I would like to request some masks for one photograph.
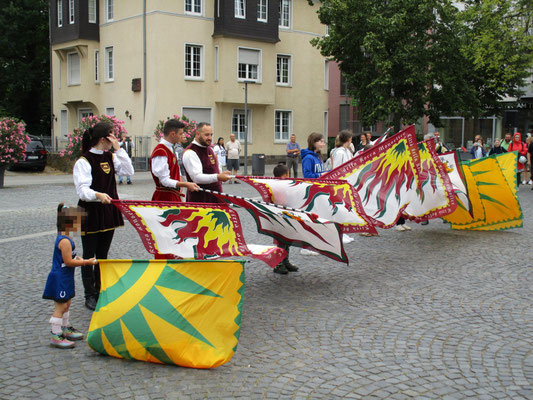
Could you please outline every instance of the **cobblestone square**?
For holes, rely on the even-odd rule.
[[[83,341],[70,351],[49,348],[49,319],[54,306],[41,298],[51,262],[55,230],[56,205],[61,201],[74,205],[78,200],[70,177],[12,173],[6,176],[6,187],[0,190],[0,317],[0,399],[153,399],[254,398],[328,399],[332,398],[373,399],[441,398],[446,399],[533,399],[533,265],[530,240],[533,236],[533,193],[528,186],[519,186],[525,227],[502,232],[453,231],[440,220],[431,220],[427,227],[411,223],[412,231],[380,230],[380,237],[358,237],[345,247],[351,264],[340,264],[322,256],[302,256],[296,248],[291,251],[290,259],[301,271],[284,276],[274,274],[266,264],[251,260],[246,264],[245,294],[239,347],[232,361],[214,370],[200,370],[117,359],[96,354]],[[109,258],[151,258],[129,222],[115,234]],[[146,172],[135,175],[133,185],[119,185],[121,199],[150,199],[154,185]],[[71,305],[71,323],[83,332],[88,330],[91,314],[84,306],[80,272],[76,272],[77,294]],[[249,213],[240,210],[247,243],[270,244],[272,239],[258,234]],[[247,185],[223,185],[226,192],[256,198],[257,192]],[[80,236],[73,239],[81,250]]]

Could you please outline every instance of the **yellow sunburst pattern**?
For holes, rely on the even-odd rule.
[[[91,320],[87,341],[90,347],[97,352],[115,357],[170,364],[196,368],[214,368],[229,361],[236,350],[239,336],[244,286],[244,261],[227,260],[207,261],[185,260],[100,260],[102,286],[97,306]]]

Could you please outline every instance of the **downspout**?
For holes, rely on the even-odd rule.
[[[54,146],[54,140],[56,140],[56,135],[54,123],[54,116],[53,109],[54,111],[53,94],[53,80],[52,57],[51,28],[52,22],[51,5],[52,4],[48,3],[49,19],[49,72],[50,80],[49,78],[50,94],[50,128],[51,126],[50,135],[50,151],[57,151],[57,146]]]
[[[146,88],[147,84],[147,61],[146,38],[146,0],[143,0],[143,81],[142,85],[143,91],[143,124],[144,122],[146,110],[147,94]]]

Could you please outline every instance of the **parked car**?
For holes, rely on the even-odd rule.
[[[48,153],[43,143],[40,138],[32,135],[28,135],[31,140],[26,147],[26,156],[24,160],[14,164],[9,168],[10,170],[19,169],[34,169],[38,171],[44,171],[46,165],[47,157]]]

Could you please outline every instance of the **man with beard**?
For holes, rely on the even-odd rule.
[[[183,153],[183,163],[186,175],[188,181],[196,183],[201,188],[215,191],[222,192],[222,186],[220,182],[224,182],[232,178],[229,171],[220,172],[217,158],[211,146],[213,134],[212,126],[204,121],[198,124],[195,138],[191,144],[187,147]],[[202,191],[194,192],[187,191],[187,202],[216,203],[221,202],[216,196]]]

